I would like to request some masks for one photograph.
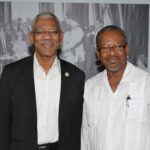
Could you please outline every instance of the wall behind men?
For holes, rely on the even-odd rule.
[[[62,29],[64,33],[64,40],[62,46],[61,53],[60,57],[72,63],[82,69],[86,74],[87,79],[102,70],[102,67],[95,55],[95,37],[98,31],[104,26],[112,24],[117,25],[124,29],[126,33],[128,38],[129,48],[129,61],[147,71],[150,71],[150,61],[148,61],[150,57],[149,50],[149,37],[150,33],[149,28],[149,23],[150,15],[149,8],[150,0],[83,0],[29,0],[25,1],[19,0],[6,0],[4,1],[0,0],[0,75],[4,66],[4,65],[30,55],[29,51],[30,43],[27,37],[28,34],[31,30],[31,22],[33,18],[36,14],[40,12],[49,11],[57,15],[61,22]]]

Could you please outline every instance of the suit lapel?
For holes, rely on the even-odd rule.
[[[66,64],[64,61],[60,60],[61,68],[61,90],[60,97],[59,112],[59,128],[63,126],[63,123],[65,119],[63,118],[65,118],[67,114],[66,113],[67,106],[68,104],[68,100],[67,96],[68,92],[67,93],[68,89],[69,87],[70,89],[69,83],[70,85],[70,73]]]
[[[22,73],[24,77],[24,85],[27,91],[29,99],[28,101],[33,109],[33,114],[32,112],[33,116],[33,123],[34,121],[36,126],[37,120],[37,116],[36,103],[35,92],[34,81],[33,66],[33,57],[29,57],[29,58],[25,60],[25,66],[24,64],[23,68],[24,66],[23,71]]]

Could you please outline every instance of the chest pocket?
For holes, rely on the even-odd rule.
[[[137,123],[142,122],[146,120],[146,113],[147,109],[146,104],[144,100],[145,99],[139,99],[133,98],[128,102],[127,115],[127,121],[131,123],[132,122]]]
[[[128,100],[127,115],[127,120],[128,122],[132,122],[133,124],[133,122],[137,123],[142,122],[146,120],[147,104],[146,99],[144,97],[144,92],[145,82],[140,82],[140,84],[138,83],[139,84],[131,83],[129,86],[129,93],[128,93],[130,96],[131,97],[129,101]]]

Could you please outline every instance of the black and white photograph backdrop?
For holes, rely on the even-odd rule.
[[[64,32],[64,38],[63,42],[61,46],[61,52],[59,57],[70,62],[78,67],[83,70],[86,74],[86,79],[94,75],[103,69],[96,56],[95,51],[96,53],[95,39],[97,32],[103,27],[109,25],[116,25],[122,28],[126,33],[128,40],[129,49],[129,53],[128,60],[134,64],[147,71],[150,71],[149,58],[149,4],[147,3],[128,3],[111,3],[111,1],[106,3],[96,2],[91,1],[87,0],[81,2],[77,0],[71,1],[61,0],[61,2],[53,1],[35,1],[0,1],[0,76],[4,66],[7,64],[25,57],[30,55],[30,42],[28,39],[28,34],[31,30],[31,24],[32,20],[39,12],[43,12],[47,11],[53,13],[60,19],[62,31]]]

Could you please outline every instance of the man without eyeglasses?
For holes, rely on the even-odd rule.
[[[87,81],[85,85],[84,102],[83,118],[82,131],[82,146],[82,150],[150,150],[150,75],[147,73],[131,64],[127,59],[128,52],[128,48],[127,37],[122,29],[114,25],[110,25],[105,27],[99,31],[96,38],[97,50],[96,52],[98,57],[102,63],[105,67],[104,71],[96,75]]]
[[[58,50],[63,39],[63,34],[60,27],[60,23],[57,17],[53,14],[46,12],[37,15],[32,22],[32,30],[29,36],[32,43],[35,49],[33,56],[28,57],[8,65],[4,69],[0,81],[0,149],[3,150],[80,150],[80,136],[82,116],[83,93],[85,76],[83,72],[68,62],[62,60],[57,56]]]

